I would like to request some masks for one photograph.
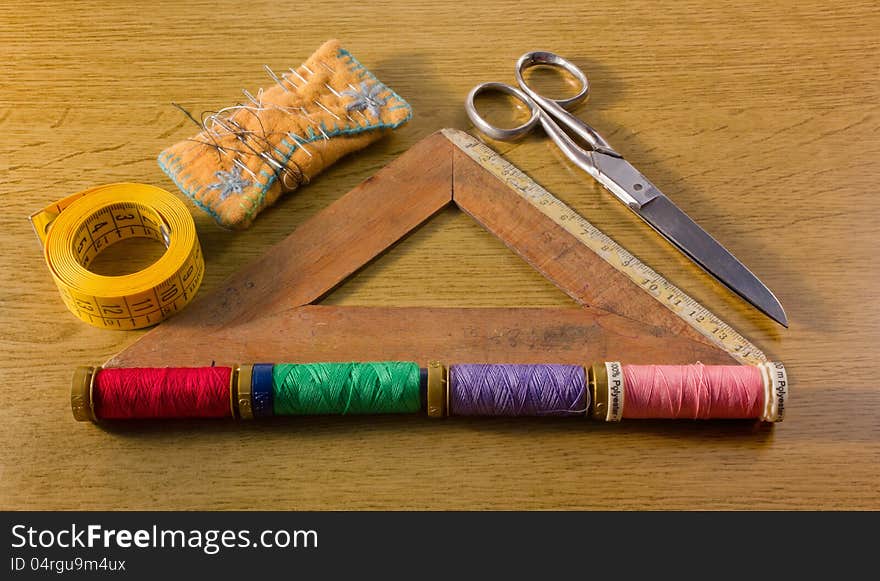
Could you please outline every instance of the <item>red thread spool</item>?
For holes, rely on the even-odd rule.
[[[215,418],[232,417],[231,392],[232,367],[202,367],[198,368],[115,368],[94,370],[90,368],[78,368],[74,381],[78,386],[71,395],[76,419],[145,419],[168,418]]]

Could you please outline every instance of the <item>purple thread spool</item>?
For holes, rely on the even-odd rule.
[[[467,364],[450,365],[449,374],[449,415],[505,416],[584,415],[589,406],[589,394],[586,384],[586,374],[583,367],[574,365]]]

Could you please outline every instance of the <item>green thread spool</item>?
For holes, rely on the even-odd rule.
[[[420,370],[415,362],[371,362],[359,363],[276,364],[273,369],[274,415],[370,414],[419,412],[421,408],[420,385]]]

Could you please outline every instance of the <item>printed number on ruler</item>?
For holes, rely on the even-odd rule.
[[[465,132],[444,129],[443,134],[470,157],[488,171],[500,179],[514,191],[575,237],[616,269],[627,276],[657,300],[714,343],[742,362],[755,365],[767,361],[764,353],[726,323],[626,250],[564,203],[542,187],[488,146]]]

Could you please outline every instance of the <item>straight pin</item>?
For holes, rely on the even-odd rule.
[[[261,101],[258,101],[247,89],[243,89],[243,93],[248,100],[257,107],[261,109],[263,108]]]
[[[291,68],[290,67],[290,72],[294,75],[301,81],[306,84],[308,83],[307,79],[306,79],[299,74],[295,69]]]
[[[234,165],[245,171],[256,181],[258,181],[256,174],[252,171],[244,164],[238,159],[235,159],[233,162]]]
[[[304,152],[310,157],[312,157],[312,155],[304,145],[304,141],[295,134],[288,132],[287,135],[293,139]]]
[[[236,132],[234,130],[227,126],[225,121],[214,115],[208,116],[208,122],[210,122],[210,127],[212,131],[216,131],[215,127],[219,126],[227,134],[233,134]],[[208,126],[208,123],[205,123],[206,127]],[[216,135],[219,137],[219,134]]]
[[[264,159],[269,165],[274,167],[278,170],[283,170],[284,166],[280,164],[277,160],[266,151],[260,152],[260,157]]]
[[[282,73],[281,78],[284,81],[288,83],[296,89],[298,90],[299,86],[297,85],[292,81],[288,78],[286,73]]]
[[[332,116],[337,120],[341,120],[341,118],[334,113],[329,109],[317,100],[314,100],[314,103]]]
[[[279,78],[269,66],[270,65],[264,65],[264,68],[269,76],[286,92],[289,93],[291,92],[282,82]]]

